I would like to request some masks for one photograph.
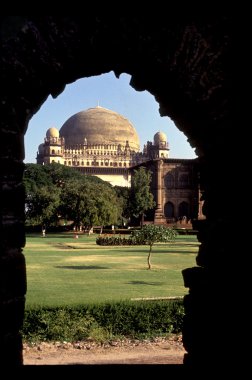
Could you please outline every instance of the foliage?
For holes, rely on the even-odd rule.
[[[121,206],[119,201],[113,188],[105,183],[92,183],[84,177],[81,180],[69,181],[64,184],[61,194],[61,206],[60,210],[62,215],[69,220],[73,220],[77,228],[83,225],[90,228],[94,225],[116,224],[121,214]]]
[[[50,308],[48,309],[39,307],[34,309],[29,309],[25,311],[25,316],[22,330],[24,337],[27,341],[37,342],[42,341],[76,341],[88,338],[91,327],[95,320],[87,313],[83,316],[80,310],[74,310],[66,308]]]
[[[126,226],[131,216],[130,201],[130,192],[131,192],[130,188],[126,187],[118,186],[114,186],[114,188],[116,192],[118,198],[121,203],[122,211],[122,223],[118,223],[121,224],[122,226],[124,225]]]
[[[110,184],[94,176],[83,175],[78,171],[59,164],[54,163],[49,165],[26,164],[23,181],[26,192],[26,205],[25,209],[26,223],[34,225],[38,224],[47,225],[57,224],[60,217],[74,222],[77,228],[81,225],[87,226],[113,224],[117,224],[122,218],[123,202],[122,197],[117,196],[116,192]]]
[[[154,197],[150,190],[151,176],[151,172],[144,167],[140,167],[140,168],[133,171],[131,187],[130,196],[130,207],[132,215],[136,217],[140,217],[141,225],[143,227],[144,215],[145,212],[152,209],[156,206],[156,202],[154,201]]]
[[[138,245],[138,243],[129,237],[128,238],[119,236],[108,236],[104,235],[106,236],[101,236],[97,237],[96,242],[97,245],[106,246],[115,246],[134,245]]]
[[[131,236],[132,240],[136,242],[136,244],[145,244],[149,245],[149,252],[147,260],[148,265],[148,269],[151,269],[151,258],[152,248],[154,244],[154,243],[161,242],[170,242],[174,240],[177,234],[175,230],[176,229],[165,227],[161,225],[147,224],[149,225],[144,225],[142,229],[133,231],[132,232]]]
[[[127,301],[105,303],[84,305],[78,305],[74,307],[44,308],[38,307],[26,309],[25,313],[24,322],[22,330],[24,341],[34,342],[49,341],[65,341],[74,342],[87,339],[92,339],[99,342],[105,342],[120,337],[125,337],[138,339],[147,338],[165,335],[171,333],[177,334],[181,332],[182,328],[184,309],[182,300],[152,300],[147,301]]]
[[[45,168],[44,166],[35,164],[26,164],[25,167],[23,179],[24,186],[25,184],[26,194],[28,195],[33,191],[38,188],[40,188],[44,186],[52,186],[53,184],[51,177],[46,173]]]
[[[46,185],[41,187],[34,187],[33,189],[26,198],[26,219],[32,224],[39,224],[45,227],[55,223],[58,221],[58,209],[60,201],[60,193],[59,189],[54,187],[53,185],[49,186]]]

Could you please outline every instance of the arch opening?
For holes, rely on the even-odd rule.
[[[50,94],[55,97],[63,91],[65,85],[83,77],[114,71],[118,78],[122,72],[132,75],[131,84],[136,90],[148,90],[159,103],[161,115],[169,115],[179,128],[187,135],[199,158],[200,176],[204,199],[204,213],[207,218],[205,222],[195,224],[202,244],[196,259],[198,267],[190,268],[183,272],[185,286],[190,288],[190,294],[185,298],[186,312],[183,334],[183,342],[188,353],[184,362],[193,365],[213,365],[213,351],[217,367],[222,361],[222,350],[213,344],[212,338],[216,333],[228,343],[230,335],[224,323],[220,323],[218,315],[225,315],[225,304],[212,295],[222,293],[227,287],[223,278],[234,242],[228,239],[235,215],[226,201],[226,187],[232,177],[232,169],[229,159],[229,146],[236,146],[236,134],[229,133],[231,126],[231,78],[229,64],[232,60],[230,52],[232,22],[227,15],[206,15],[199,17],[188,14],[186,18],[171,12],[168,18],[160,16],[158,27],[153,33],[152,17],[139,18],[134,14],[130,19],[122,15],[118,18],[90,14],[85,26],[78,17],[30,16],[6,16],[2,18],[3,47],[2,52],[4,76],[2,86],[2,100],[1,157],[3,197],[3,261],[3,304],[5,328],[2,329],[4,346],[2,359],[7,363],[22,364],[22,342],[19,332],[22,321],[26,290],[25,261],[21,251],[25,244],[24,225],[24,196],[21,183],[22,179],[24,152],[24,142],[23,137],[30,119],[38,110]],[[221,237],[216,247],[216,235]],[[232,344],[227,344],[231,351]]]

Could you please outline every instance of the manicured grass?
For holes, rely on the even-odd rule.
[[[147,264],[148,246],[139,246],[105,247],[96,245],[96,235],[79,235],[78,239],[74,238],[73,234],[47,234],[45,238],[38,235],[27,235],[24,252],[26,259],[28,288],[26,302],[26,307],[41,306],[56,306],[86,304],[109,301],[127,300],[135,298],[170,297],[184,296],[188,291],[184,286],[181,271],[185,268],[196,266],[195,259],[198,249],[198,243],[195,236],[179,235],[173,243],[166,244],[162,243],[154,245],[152,257],[152,270],[147,270]]]

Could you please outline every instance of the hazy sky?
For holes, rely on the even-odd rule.
[[[64,92],[54,99],[50,96],[30,121],[25,138],[25,163],[36,163],[36,156],[39,144],[43,143],[48,128],[53,127],[60,129],[66,120],[74,114],[83,110],[95,107],[98,105],[116,112],[127,118],[134,126],[139,136],[141,147],[148,141],[153,141],[153,137],[156,132],[161,131],[166,134],[170,149],[170,158],[196,158],[195,153],[188,142],[186,137],[175,125],[168,117],[161,117],[159,113],[159,106],[152,95],[146,91],[142,92],[137,92],[129,85],[130,75],[122,74],[118,80],[112,71],[110,73],[94,77],[81,79],[71,84],[66,86]]]

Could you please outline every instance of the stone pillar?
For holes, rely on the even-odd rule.
[[[22,349],[22,339],[20,334],[20,330],[22,326],[24,313],[26,288],[26,278],[25,259],[21,249],[25,244],[24,217],[24,188],[22,184],[24,145],[23,135],[10,128],[7,131],[2,127],[0,139],[1,141],[0,161],[1,173],[1,242],[0,265],[1,292],[0,303],[0,361],[2,365],[10,367],[23,364]]]
[[[157,182],[157,198],[156,196],[157,201],[157,205],[155,210],[154,219],[154,224],[162,224],[166,223],[166,219],[165,219],[163,211],[162,192],[163,183],[162,179],[163,169],[163,161],[164,160],[160,159],[156,161],[156,165],[157,175],[156,174]]]
[[[189,289],[189,294],[184,297],[185,315],[183,329],[183,343],[187,353],[184,358],[184,364],[196,368],[205,368],[217,370],[229,368],[235,347],[233,347],[230,326],[236,323],[234,316],[236,303],[231,300],[233,294],[234,280],[230,266],[232,262],[233,246],[237,237],[232,232],[234,227],[233,220],[233,209],[227,199],[227,185],[232,177],[230,168],[221,155],[215,157],[205,161],[202,171],[204,196],[203,214],[207,216],[205,220],[195,220],[192,228],[198,231],[197,237],[200,243],[198,254],[196,258],[197,266],[182,271],[185,287]],[[229,197],[233,190],[230,189]]]

